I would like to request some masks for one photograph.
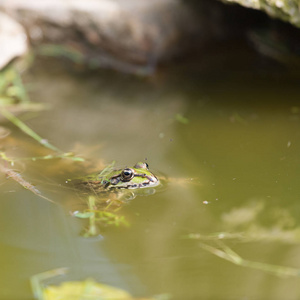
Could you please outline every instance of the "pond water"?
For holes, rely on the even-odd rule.
[[[27,114],[23,120],[36,132],[64,151],[74,151],[88,159],[91,167],[116,161],[117,166],[132,166],[137,162],[146,160],[154,173],[167,175],[169,183],[152,195],[138,196],[118,211],[130,223],[129,227],[100,227],[100,236],[85,238],[80,234],[88,222],[71,216],[70,211],[87,203],[76,191],[63,186],[66,179],[87,171],[77,162],[56,160],[28,162],[18,166],[23,176],[56,204],[41,198],[1,175],[0,221],[2,230],[0,240],[0,259],[2,268],[0,284],[0,299],[32,299],[29,283],[30,276],[56,268],[69,267],[69,273],[64,277],[54,278],[53,283],[74,279],[79,280],[91,277],[100,282],[125,289],[137,297],[168,293],[175,299],[299,299],[300,249],[299,195],[300,157],[300,86],[298,72],[259,56],[243,46],[225,50],[220,49],[204,55],[197,61],[160,69],[157,74],[149,78],[142,78],[106,71],[87,73],[75,70],[71,72],[53,60],[41,59],[24,75],[32,100],[50,104],[52,109],[36,114]],[[49,152],[9,124],[5,123],[12,131],[10,138],[20,140],[26,146],[5,146],[9,154],[23,157],[45,155]]]

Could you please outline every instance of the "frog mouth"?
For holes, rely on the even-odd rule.
[[[145,174],[135,174],[134,177],[140,177],[148,179],[147,181],[140,183],[128,183],[128,185],[122,186],[117,186],[117,185],[120,181],[125,182],[118,176],[112,177],[109,181],[106,186],[106,188],[111,189],[135,189],[151,187],[157,186],[160,182],[159,181],[156,177],[152,177]]]
[[[150,178],[148,182],[138,183],[134,183],[136,184],[129,185],[126,187],[123,188],[130,189],[136,189],[143,188],[154,187],[158,185],[160,183],[158,179],[156,177],[155,179],[151,178]]]

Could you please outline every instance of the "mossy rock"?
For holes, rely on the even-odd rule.
[[[292,24],[297,27],[300,27],[300,2],[297,0],[222,0],[223,2],[228,3],[237,3],[243,6],[259,10],[266,12],[269,16],[283,20]]]

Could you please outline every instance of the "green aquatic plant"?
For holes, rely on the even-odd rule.
[[[13,100],[21,102],[30,102],[30,100],[27,93],[22,81],[21,77],[19,73],[16,69],[12,67],[8,67],[8,68],[0,72],[0,94],[1,96],[0,101],[1,105],[6,104],[4,103],[9,103],[9,104],[13,102]]]
[[[234,251],[229,247],[222,243],[219,243],[219,247],[215,247],[204,243],[200,243],[199,246],[203,249],[217,256],[234,264],[239,266],[258,270],[280,277],[300,277],[300,269],[270,264],[254,261],[247,260],[243,258]]]
[[[35,299],[42,300],[106,300],[167,300],[171,298],[169,294],[163,294],[150,297],[136,298],[126,291],[122,289],[105,284],[97,282],[91,278],[80,281],[65,281],[58,285],[45,285],[43,282],[48,279],[61,275],[66,275],[68,268],[60,268],[33,275],[30,280],[31,288]]]
[[[242,239],[245,237],[240,234],[220,233],[216,233],[216,234],[208,236],[197,234],[192,234],[188,235],[188,238],[193,239],[200,240],[199,247],[216,256],[232,263],[239,266],[258,270],[280,277],[300,277],[300,269],[298,268],[287,267],[278,265],[271,264],[244,259],[231,248],[225,244],[222,240],[225,239]],[[211,245],[203,241],[213,240],[218,245]]]
[[[97,209],[96,198],[93,196],[88,196],[88,208],[83,211],[76,211],[71,214],[78,218],[84,219],[88,219],[89,223],[86,229],[82,235],[86,237],[90,237],[99,235],[99,228],[102,224],[102,226],[117,226],[115,227],[124,226],[129,226],[129,224],[126,220],[124,216],[118,215],[114,212],[108,211],[110,204],[108,204],[105,208],[101,210]]]
[[[60,152],[60,150],[56,147],[51,144],[45,139],[44,139],[41,137],[30,128],[23,122],[22,121],[7,110],[5,108],[1,108],[0,111],[1,114],[12,123],[25,133],[31,137],[45,147],[51,150],[58,152]]]
[[[14,165],[15,162],[13,158],[8,157],[4,151],[0,151],[0,158],[5,161],[9,163],[10,165]]]
[[[7,166],[15,166],[16,161],[25,160],[37,160],[41,159],[46,160],[58,158],[67,158],[76,161],[82,162],[84,159],[80,157],[76,157],[72,152],[64,152],[40,136],[15,115],[17,113],[29,111],[39,111],[48,107],[43,104],[31,102],[19,72],[15,67],[10,66],[0,72],[0,114],[27,135],[49,150],[55,152],[44,156],[40,156],[27,158],[21,157],[11,157],[4,151],[0,148],[0,172],[4,173],[7,177],[13,180],[19,184],[24,188],[30,191],[36,195],[52,202],[51,200],[41,194],[41,192],[37,189],[18,172]]]
[[[22,131],[29,136],[35,140],[43,146],[51,150],[56,152],[58,154],[52,155],[54,154],[44,156],[42,157],[34,157],[30,158],[33,160],[42,159],[65,158],[69,158],[75,161],[84,161],[84,159],[83,158],[74,156],[73,154],[69,152],[65,153],[50,143],[45,139],[40,136],[23,122],[18,118],[4,108],[0,108],[0,113],[12,123],[16,126]]]
[[[0,108],[8,110],[8,111],[16,113],[28,111],[39,111],[49,108],[45,104],[37,103],[31,101],[28,95],[25,87],[21,78],[20,72],[14,67],[10,66],[0,72]]]
[[[278,242],[286,244],[300,244],[300,228],[297,224],[296,220],[287,209],[280,207],[267,207],[262,201],[258,201],[239,207],[235,207],[223,214],[221,218],[222,226],[225,230],[221,232],[217,232],[206,235],[199,233],[191,233],[185,237],[191,239],[200,241],[199,246],[210,253],[239,266],[255,269],[281,277],[300,277],[300,269],[289,267],[248,260],[243,258],[225,243],[233,242],[236,243],[271,242]]]
[[[0,114],[26,134],[32,138],[44,147],[55,152],[54,154],[50,154],[40,157],[32,157],[31,160],[60,158],[67,158],[76,161],[83,161],[84,159],[80,157],[76,157],[72,152],[65,152],[53,145],[46,139],[40,136],[33,130],[16,116],[13,112],[22,112],[30,110],[42,110],[48,108],[46,105],[32,102],[28,95],[19,72],[15,67],[9,67],[8,68],[0,72]],[[1,158],[11,162],[14,160],[2,154]]]

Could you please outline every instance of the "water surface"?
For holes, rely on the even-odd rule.
[[[191,64],[183,64],[159,70],[157,74],[149,78],[137,78],[108,71],[89,73],[75,71],[71,72],[53,61],[41,60],[25,76],[32,100],[52,104],[52,110],[27,116],[26,123],[53,144],[66,151],[73,151],[95,163],[107,164],[114,160],[120,166],[130,166],[145,159],[153,172],[165,174],[170,178],[168,185],[153,195],[138,196],[119,211],[131,224],[129,228],[101,227],[101,237],[87,239],[80,236],[86,222],[70,216],[69,211],[75,207],[85,205],[85,200],[75,191],[62,186],[66,179],[85,170],[78,167],[78,163],[65,163],[58,160],[26,163],[22,174],[45,195],[53,200],[56,205],[36,196],[2,176],[0,210],[1,218],[1,299],[31,299],[28,280],[33,274],[60,267],[70,267],[66,280],[90,277],[102,282],[125,289],[138,297],[170,292],[174,299],[299,299],[299,278],[294,276],[282,278],[259,268],[242,267],[220,258],[200,247],[200,242],[216,248],[226,245],[243,258],[249,261],[300,269],[299,240],[299,173],[300,133],[299,129],[300,107],[300,87],[297,73],[242,48],[233,51],[207,54]],[[21,156],[31,156],[42,150],[35,143],[10,126],[13,131],[11,136],[23,139],[27,146],[8,149]],[[223,241],[221,245],[212,237],[221,232],[234,234],[243,233],[242,237]],[[185,238],[189,233],[197,233],[207,238],[198,241]]]

